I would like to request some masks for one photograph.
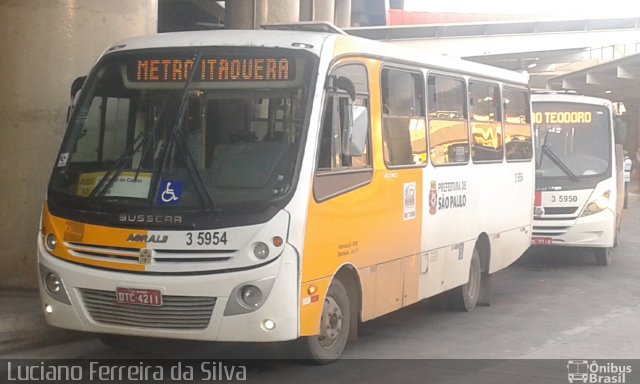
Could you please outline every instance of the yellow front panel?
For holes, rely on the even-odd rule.
[[[138,235],[146,235],[148,231],[105,227],[82,223],[53,216],[49,211],[46,203],[43,210],[43,234],[54,233],[59,241],[59,243],[55,250],[51,253],[55,256],[72,262],[104,268],[125,270],[132,271],[144,271],[146,267],[142,264],[130,264],[84,258],[74,256],[65,245],[64,242],[86,245],[93,245],[120,248],[134,248],[131,243],[126,241],[130,234]]]

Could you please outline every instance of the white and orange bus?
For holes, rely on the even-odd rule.
[[[559,93],[552,91],[537,91],[532,97],[537,166],[536,191],[532,244],[537,247],[552,246],[578,247],[589,248],[594,251],[597,265],[609,265],[620,225],[624,198],[623,181],[623,155],[622,144],[616,143],[612,103],[608,100],[575,94]]]
[[[460,60],[424,54],[339,33],[265,30],[261,31],[217,31],[164,34],[127,40],[111,47],[100,57],[77,96],[49,185],[38,244],[41,296],[47,321],[54,326],[103,334],[105,338],[136,336],[240,342],[269,342],[299,339],[310,357],[321,363],[337,359],[359,324],[445,291],[459,308],[467,311],[488,300],[489,276],[513,263],[530,245],[534,187],[534,168],[528,80],[516,73]]]

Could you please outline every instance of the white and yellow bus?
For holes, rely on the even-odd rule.
[[[50,180],[38,244],[41,295],[48,322],[54,326],[103,334],[108,337],[136,336],[238,342],[269,342],[299,339],[311,358],[323,362],[338,358],[359,324],[448,290],[452,302],[465,311],[487,300],[489,276],[513,263],[530,245],[535,174],[527,79],[516,73],[451,58],[427,55],[338,33],[265,30],[261,31],[217,31],[164,34],[127,40],[108,49],[95,65],[74,102],[69,124]]]
[[[536,190],[532,244],[539,247],[548,246],[560,246],[592,248],[595,252],[595,260],[598,265],[609,265],[621,219],[624,194],[622,169],[623,165],[622,144],[616,144],[612,104],[609,100],[574,94],[565,94],[548,91],[532,95],[536,149]]]

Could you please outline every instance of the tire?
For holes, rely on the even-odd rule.
[[[628,208],[628,183],[625,183],[624,190],[624,195],[623,208],[626,209]]]
[[[464,312],[470,312],[476,307],[480,294],[482,274],[479,256],[477,248],[474,248],[469,271],[469,282],[452,290],[449,297],[449,303],[452,309]]]
[[[334,279],[330,286],[324,302],[322,314],[320,322],[320,334],[316,336],[311,336],[307,337],[303,340],[303,344],[307,357],[313,362],[317,364],[326,364],[337,360],[341,355],[346,345],[349,335],[351,319],[351,305],[347,291],[342,282],[338,279]]]
[[[604,248],[596,248],[594,249],[595,253],[595,259],[596,265],[601,266],[607,266],[610,264],[612,257],[612,249],[611,247],[608,247]]]

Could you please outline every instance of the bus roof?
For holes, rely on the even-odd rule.
[[[348,47],[340,54],[354,54],[398,60],[439,69],[511,82],[526,86],[528,82],[528,75],[448,56],[430,54],[409,48],[348,35],[324,32],[316,32],[281,30],[214,30],[165,33],[130,38],[112,45],[105,53],[128,50],[170,47],[230,46],[278,47],[282,48],[305,49],[319,56],[326,42],[332,47],[339,42],[341,47]]]
[[[555,93],[551,91],[547,93],[535,93],[531,95],[531,102],[557,102],[580,103],[599,105],[605,105],[609,107],[612,107],[612,102],[607,99],[588,96],[577,94],[559,93]]]

